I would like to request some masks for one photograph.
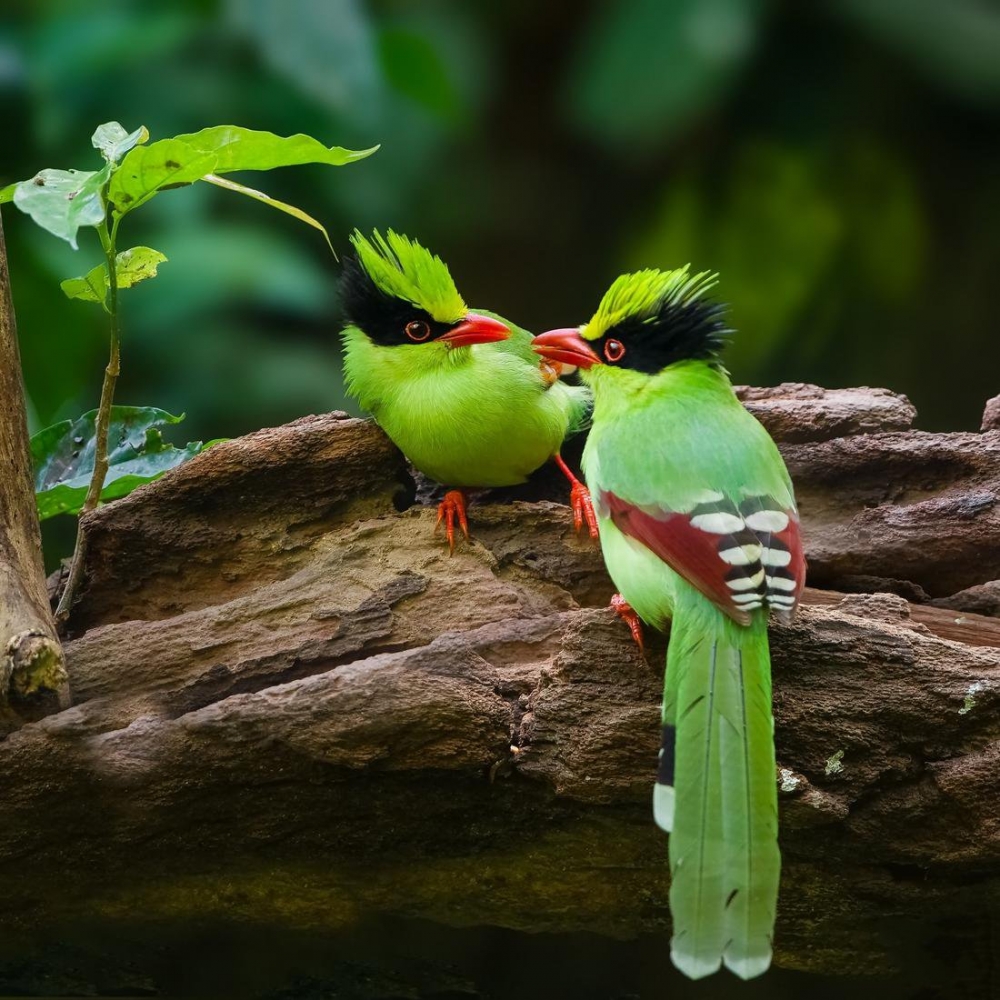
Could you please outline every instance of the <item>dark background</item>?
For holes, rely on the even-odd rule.
[[[44,167],[99,167],[88,138],[98,123],[116,118],[130,130],[145,123],[154,139],[224,121],[288,134],[304,130],[331,144],[383,147],[373,158],[344,168],[302,167],[240,178],[302,207],[325,223],[340,251],[352,227],[393,226],[424,241],[448,261],[467,302],[497,310],[532,330],[583,322],[608,284],[622,269],[683,264],[719,270],[738,334],[728,357],[735,381],[884,385],[911,395],[926,429],[975,429],[986,398],[1000,389],[994,288],[1000,269],[1000,5],[982,0],[831,0],[806,4],[757,0],[621,0],[617,2],[264,0],[194,0],[168,3],[4,1],[0,22],[0,186]],[[345,405],[339,376],[337,266],[319,235],[294,220],[204,184],[161,196],[122,225],[121,246],[147,242],[170,257],[157,278],[124,299],[125,353],[119,401],[188,412],[187,437],[217,438]],[[38,427],[95,406],[106,347],[101,311],[63,298],[57,283],[99,262],[97,236],[86,229],[77,254],[10,208],[5,212],[33,425]]]

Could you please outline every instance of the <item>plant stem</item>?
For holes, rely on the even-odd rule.
[[[116,243],[118,226],[120,219],[116,217],[109,233],[106,222],[97,227],[107,262],[109,285],[107,304],[110,320],[110,356],[105,372],[95,430],[95,463],[87,494],[78,520],[76,540],[68,578],[56,611],[57,624],[63,625],[69,617],[70,610],[82,578],[87,546],[86,536],[82,529],[82,516],[98,507],[108,468],[108,433],[115,388],[120,369],[120,338],[116,260]]]

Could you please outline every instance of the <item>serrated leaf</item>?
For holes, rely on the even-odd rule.
[[[146,146],[138,146],[127,154],[112,177],[108,192],[108,199],[117,215],[122,216],[143,204],[164,188],[189,184],[214,171],[217,155],[196,148],[180,139],[172,138],[158,141]]]
[[[119,289],[129,288],[142,281],[156,276],[158,265],[167,261],[166,256],[157,250],[143,246],[137,246],[118,253],[116,257],[117,283]],[[105,305],[110,284],[106,265],[100,264],[83,276],[64,280],[60,286],[68,298],[98,303]]]
[[[215,167],[211,172],[217,175],[238,170],[270,170],[278,167],[316,163],[339,166],[365,158],[375,152],[379,147],[356,151],[337,146],[327,147],[313,137],[302,134],[282,137],[270,132],[254,130],[231,125],[219,125],[196,133],[181,135],[176,138],[199,150],[216,156]]]
[[[113,406],[109,431],[109,468],[100,500],[105,501],[125,496],[138,486],[153,480],[205,450],[216,442],[191,442],[181,449],[163,440],[160,428],[178,423],[184,418],[153,407]],[[32,437],[31,446],[39,518],[43,520],[61,513],[79,513],[85,499],[94,465],[96,409],[72,421],[66,420],[45,429]]]
[[[73,170],[47,169],[41,171],[32,178],[15,185],[13,200],[16,206],[31,217],[42,228],[67,241],[77,250],[77,231],[82,226],[96,226],[104,221],[106,212],[102,191],[110,175],[111,165],[107,164],[100,172],[86,172]]]
[[[115,164],[119,159],[136,146],[146,143],[149,137],[148,130],[143,126],[131,133],[127,132],[119,122],[110,122],[98,126],[92,137],[92,145],[100,151],[106,160]]]
[[[225,189],[239,193],[259,201],[294,217],[320,231],[323,235],[332,253],[336,256],[326,228],[314,218],[302,210],[287,203],[277,200],[258,190],[250,188],[227,179],[212,174],[204,176],[203,180]]]

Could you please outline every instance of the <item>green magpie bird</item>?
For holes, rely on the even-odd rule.
[[[604,296],[591,320],[579,328],[548,331],[534,339],[535,350],[545,358],[579,367],[594,396],[592,423],[581,462],[597,515],[603,553],[611,578],[642,621],[661,629],[671,622],[662,707],[662,748],[653,801],[655,821],[669,833],[673,963],[694,979],[727,967],[743,979],[762,974],[770,965],[780,865],[767,615],[790,621],[803,589],[806,569],[792,485],[779,451],[761,424],[737,401],[719,356],[727,330],[722,306],[707,297],[717,276],[683,269],[647,270],[619,277]]]
[[[541,361],[531,348],[532,335],[491,312],[468,310],[445,264],[417,242],[390,230],[384,237],[376,231],[370,240],[357,231],[350,238],[357,255],[346,260],[340,292],[347,323],[343,332],[345,381],[348,392],[367,410],[417,469],[448,488],[439,507],[437,524],[444,522],[449,548],[454,550],[455,521],[468,539],[466,496],[468,490],[519,484],[551,457],[569,479],[575,528],[586,526],[596,539],[598,527],[586,488],[573,474],[558,452],[566,435],[581,427],[589,408],[589,390],[561,381],[562,364]]]

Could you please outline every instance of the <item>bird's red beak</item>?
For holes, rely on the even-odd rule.
[[[565,328],[548,331],[535,337],[532,342],[532,350],[548,359],[586,369],[602,363],[599,357],[580,335],[579,330],[575,328]]]
[[[436,339],[440,342],[446,343],[449,347],[462,347],[482,343],[496,342],[507,339],[510,335],[510,330],[508,326],[500,321],[487,316],[469,312],[461,322],[446,333]]]

